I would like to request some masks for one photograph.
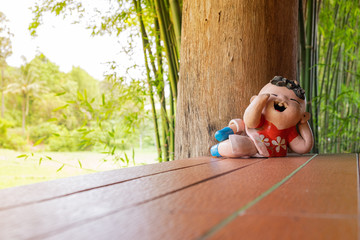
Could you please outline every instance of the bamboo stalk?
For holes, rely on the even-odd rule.
[[[301,71],[300,75],[301,83],[302,85],[302,81],[305,81],[305,71],[306,71],[305,67],[305,63],[304,59],[306,55],[306,49],[305,30],[304,20],[303,11],[303,5],[302,0],[299,0],[299,9],[298,13],[299,29],[300,50],[300,67]]]
[[[143,21],[141,16],[142,12],[140,2],[141,1],[137,2],[137,0],[133,0],[134,5],[137,13],[140,24],[140,30],[142,38],[143,50],[144,57],[146,70],[147,81],[148,87],[148,91],[150,99],[154,125],[155,133],[156,144],[158,155],[158,159],[160,163],[162,160],[161,142],[160,141],[159,130],[155,105],[153,90],[153,86],[151,82],[150,71],[149,65],[148,62],[147,50],[148,46],[148,40]]]
[[[151,7],[155,14],[154,15],[155,42],[156,46],[156,55],[158,70],[154,73],[158,82],[157,86],[157,90],[161,109],[160,110],[161,114],[162,126],[162,147],[164,155],[164,161],[169,161],[170,157],[169,150],[169,137],[170,133],[169,126],[169,119],[167,113],[166,106],[166,102],[164,88],[165,84],[163,76],[164,71],[162,65],[163,64],[162,57],[162,49],[160,41],[161,41],[160,34],[160,28],[158,19],[154,5],[152,3]]]
[[[305,32],[306,30],[306,37],[305,35],[306,40],[305,44],[305,68],[304,81],[303,81],[306,94],[306,97],[310,103],[311,100],[310,89],[311,84],[310,83],[311,79],[310,78],[311,59],[312,43],[312,36],[313,30],[312,32],[313,20],[313,0],[307,0],[307,12],[306,27]],[[307,109],[309,109],[309,105],[308,104]]]
[[[323,48],[327,49],[327,52],[324,63],[325,63],[323,72],[322,73],[322,78],[320,90],[319,89],[320,95],[320,103],[322,109],[327,107],[329,99],[330,94],[329,93],[330,87],[329,89],[330,84],[332,64],[332,58],[334,50],[334,43],[335,29],[330,30],[330,37],[324,36],[324,45],[327,44],[327,46]],[[328,144],[328,135],[327,131],[329,127],[328,126],[328,111],[320,111],[320,116],[322,120],[319,137],[322,142],[320,151],[326,153]],[[335,2],[333,21],[335,22],[338,17],[339,13],[339,4]],[[330,8],[331,5],[329,1],[327,1],[322,4],[327,8]]]
[[[181,45],[181,12],[180,5],[178,1],[179,0],[170,0],[170,7],[172,15],[172,21],[174,25],[175,34],[176,36],[176,40],[178,48],[179,49]]]
[[[310,125],[314,132],[314,136],[318,135],[317,120],[318,117],[316,107],[313,108],[311,103],[316,103],[312,100],[318,98],[317,81],[317,39],[317,33],[316,35],[317,27],[317,20],[318,18],[317,13],[317,1],[309,0],[306,3],[306,27],[304,23],[303,10],[303,1],[301,0],[299,2],[299,27],[300,49],[300,65],[301,71],[300,75],[301,81],[306,93],[306,97],[309,104],[306,107],[308,112],[313,113],[310,121]],[[318,152],[318,138],[316,137],[313,152]]]
[[[170,144],[169,148],[170,156],[170,160],[174,160],[175,142],[175,112],[174,101],[174,97],[172,93],[172,91],[170,91],[170,128],[170,139],[169,144]]]
[[[176,101],[177,91],[178,73],[178,69],[176,69],[176,63],[175,65],[176,60],[172,50],[171,52],[171,42],[170,38],[169,33],[167,30],[165,15],[165,9],[164,9],[162,0],[154,0],[156,10],[159,20],[160,29],[161,37],[164,43],[165,50],[169,66],[169,76],[171,89],[174,96],[175,103]]]

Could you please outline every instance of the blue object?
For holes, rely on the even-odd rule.
[[[234,134],[234,132],[230,127],[226,127],[220,130],[215,133],[215,139],[219,141],[223,141],[229,138],[229,135]]]
[[[210,152],[211,150],[211,155],[215,157],[223,157],[219,154],[218,149],[218,145],[220,144],[215,144],[217,145],[212,146]]]

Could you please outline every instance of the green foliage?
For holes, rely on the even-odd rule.
[[[46,146],[48,151],[56,151],[67,152],[71,152],[79,150],[79,141],[76,132],[67,130],[66,128],[62,128],[61,130],[56,133],[60,135],[51,135],[46,141]]]
[[[6,98],[6,109],[5,116],[7,120],[0,118],[0,147],[24,150],[31,146],[33,151],[43,150],[56,151],[86,151],[90,150],[104,152],[112,156],[118,156],[121,152],[139,146],[139,128],[147,117],[147,112],[144,108],[146,103],[146,92],[141,81],[134,80],[130,82],[126,82],[110,74],[107,80],[100,82],[96,80],[79,67],[74,68],[68,73],[61,72],[58,67],[43,55],[40,54],[19,69],[7,67],[8,81],[7,94],[14,96]],[[25,135],[19,130],[25,115],[27,124]],[[41,91],[26,86],[40,84],[44,86]],[[126,158],[116,158],[111,158],[126,162]],[[20,87],[23,80],[24,86]]]
[[[17,128],[9,128],[8,127],[6,136],[0,140],[2,148],[18,150],[18,151],[22,151],[29,150],[29,148],[26,141],[22,135],[21,133],[21,129]]]
[[[360,93],[360,70],[359,66],[360,54],[359,50],[360,36],[358,29],[358,23],[360,15],[360,2],[349,0],[344,1],[337,0],[333,1],[324,1],[321,7],[319,18],[319,47],[319,97],[313,101],[318,104],[319,110],[319,144],[321,152],[331,153],[340,152],[360,152]]]
[[[0,118],[0,146],[6,148],[9,146],[7,144],[8,140],[8,128],[13,126],[13,123],[7,120],[3,119]]]
[[[108,34],[117,36],[126,30],[131,30],[131,38],[135,36],[140,36],[143,43],[144,56],[146,73],[146,78],[142,79],[140,84],[146,84],[146,93],[150,101],[159,161],[167,161],[173,159],[174,143],[175,109],[177,94],[177,87],[179,67],[180,34],[181,24],[181,9],[182,1],[152,0],[145,1],[137,0],[130,1],[118,0],[110,0],[105,3],[99,1],[98,5],[92,8],[87,7],[86,2],[75,0],[76,1],[68,0],[58,1],[48,0],[43,0],[36,3],[32,10],[34,14],[33,22],[29,26],[32,35],[36,35],[36,30],[43,21],[44,13],[48,12],[65,17],[71,16],[77,23],[81,21],[86,24],[88,28],[92,30],[92,35],[97,35]],[[92,98],[97,95],[97,87],[88,86],[89,81],[80,81],[77,79],[86,79],[78,69],[74,69],[70,75],[74,81],[79,84],[78,95],[83,94],[84,86],[82,85],[87,84],[86,88],[87,102],[80,99],[75,104],[82,105],[79,110],[88,115],[87,117],[99,117],[93,115],[93,110],[88,107],[92,105]],[[165,99],[165,87],[171,92],[167,102]],[[133,45],[130,39],[128,48],[126,52],[131,53]],[[84,138],[85,144],[94,144],[89,140]],[[160,109],[156,109],[156,101],[160,103]],[[116,62],[112,67],[116,71]],[[136,117],[128,115],[130,119]],[[82,120],[86,122],[86,115]],[[161,126],[157,123],[161,120]],[[114,78],[118,79],[115,73]],[[137,31],[137,35],[132,33]],[[166,55],[166,60],[162,58]],[[103,118],[99,118],[101,123]],[[131,121],[127,123],[131,125]]]
[[[84,70],[79,67],[73,67],[71,71],[69,73],[70,77],[73,81],[77,83],[77,88],[76,90],[82,94],[85,90],[88,98],[91,99],[99,96],[99,82],[92,77]]]
[[[18,134],[14,134],[14,131],[8,131],[13,127],[14,127],[15,123],[11,121],[4,119],[0,118],[0,147],[3,148],[19,150],[24,150],[26,145],[26,141],[20,136]]]
[[[308,108],[312,113],[312,124],[315,135],[315,150],[321,153],[359,152],[360,148],[360,118],[359,107],[360,109],[359,94],[360,90],[359,49],[360,35],[358,31],[358,26],[360,14],[360,2],[351,0],[330,0],[322,1],[320,6],[316,5],[320,2],[315,1],[307,1],[308,5],[306,11],[306,28],[300,24],[301,33],[306,31],[307,37],[303,36],[301,56],[303,65],[301,64],[302,72],[301,77],[305,84],[308,99],[313,104]],[[318,23],[312,21],[318,18]],[[317,34],[315,31],[316,27],[318,30]]]

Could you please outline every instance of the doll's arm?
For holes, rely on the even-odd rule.
[[[308,122],[307,121],[304,123],[300,123],[298,126],[298,130],[299,128],[300,135],[293,139],[289,144],[290,148],[295,152],[301,154],[307,153],[312,149],[314,142],[313,135],[310,127]]]
[[[236,135],[236,133],[241,133],[244,131],[245,131],[245,125],[243,120],[241,119],[232,119],[229,123],[228,127],[230,127]]]
[[[255,128],[260,124],[262,112],[270,96],[270,94],[261,94],[261,95],[253,97],[251,102],[249,106],[246,109],[244,115],[244,121],[245,125],[249,128]]]

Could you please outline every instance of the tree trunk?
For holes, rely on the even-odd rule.
[[[250,98],[255,94],[276,75],[280,75],[290,79],[296,79],[296,73],[298,42],[297,38],[298,8],[298,1],[278,0],[255,1],[249,0],[184,0],[183,5],[182,36],[180,80],[178,87],[178,95],[175,154],[176,159],[209,155],[209,148],[216,143],[214,133],[227,125],[232,118],[242,118],[245,109],[249,103]]]

